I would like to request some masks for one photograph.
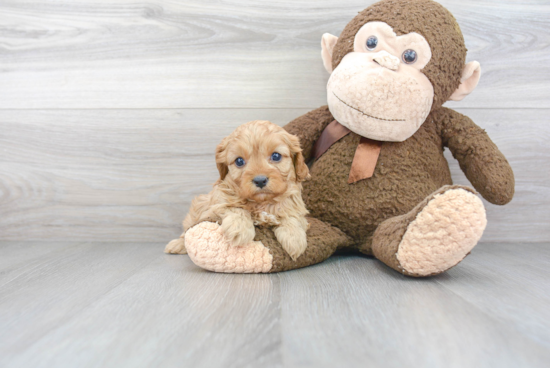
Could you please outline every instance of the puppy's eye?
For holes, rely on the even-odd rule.
[[[235,160],[235,164],[237,167],[241,167],[245,165],[245,160],[243,158],[239,157]]]
[[[282,158],[282,155],[280,153],[276,152],[274,152],[271,156],[271,160],[275,162],[279,162]]]

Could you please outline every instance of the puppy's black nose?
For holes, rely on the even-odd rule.
[[[263,175],[259,175],[254,178],[253,181],[257,187],[262,188],[266,186],[268,182],[268,178],[267,177]]]

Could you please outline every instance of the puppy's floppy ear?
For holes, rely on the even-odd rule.
[[[224,180],[229,171],[226,159],[226,150],[230,140],[230,138],[226,136],[216,148],[216,153],[215,155],[216,163],[220,176],[220,180]]]
[[[310,178],[308,166],[306,164],[303,156],[302,151],[298,137],[289,133],[285,132],[287,135],[290,150],[293,157],[293,161],[296,175],[296,181],[300,182],[304,181]]]
[[[297,180],[299,182],[301,182],[307,180],[311,178],[308,167],[305,162],[304,159],[302,152],[301,151],[297,152],[294,158],[294,163]]]

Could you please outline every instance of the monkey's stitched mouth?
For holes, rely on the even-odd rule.
[[[404,119],[388,119],[376,117],[368,114],[352,106],[345,102],[341,99],[333,92],[333,95],[341,102],[345,105],[352,109],[357,111],[366,116],[372,118],[379,120],[386,121],[407,121]]]

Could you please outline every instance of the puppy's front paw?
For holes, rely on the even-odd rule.
[[[235,246],[239,246],[246,245],[252,242],[254,238],[255,234],[255,228],[253,223],[251,220],[247,220],[231,218],[226,218],[222,223],[221,227],[226,239],[228,239],[231,245]]]
[[[294,261],[301,255],[303,254],[307,247],[307,237],[306,232],[303,228],[295,226],[278,226],[274,231],[276,237],[282,247],[290,256]]]
[[[184,238],[179,238],[171,241],[167,244],[164,251],[165,253],[174,254],[187,254],[187,251],[186,251]]]

